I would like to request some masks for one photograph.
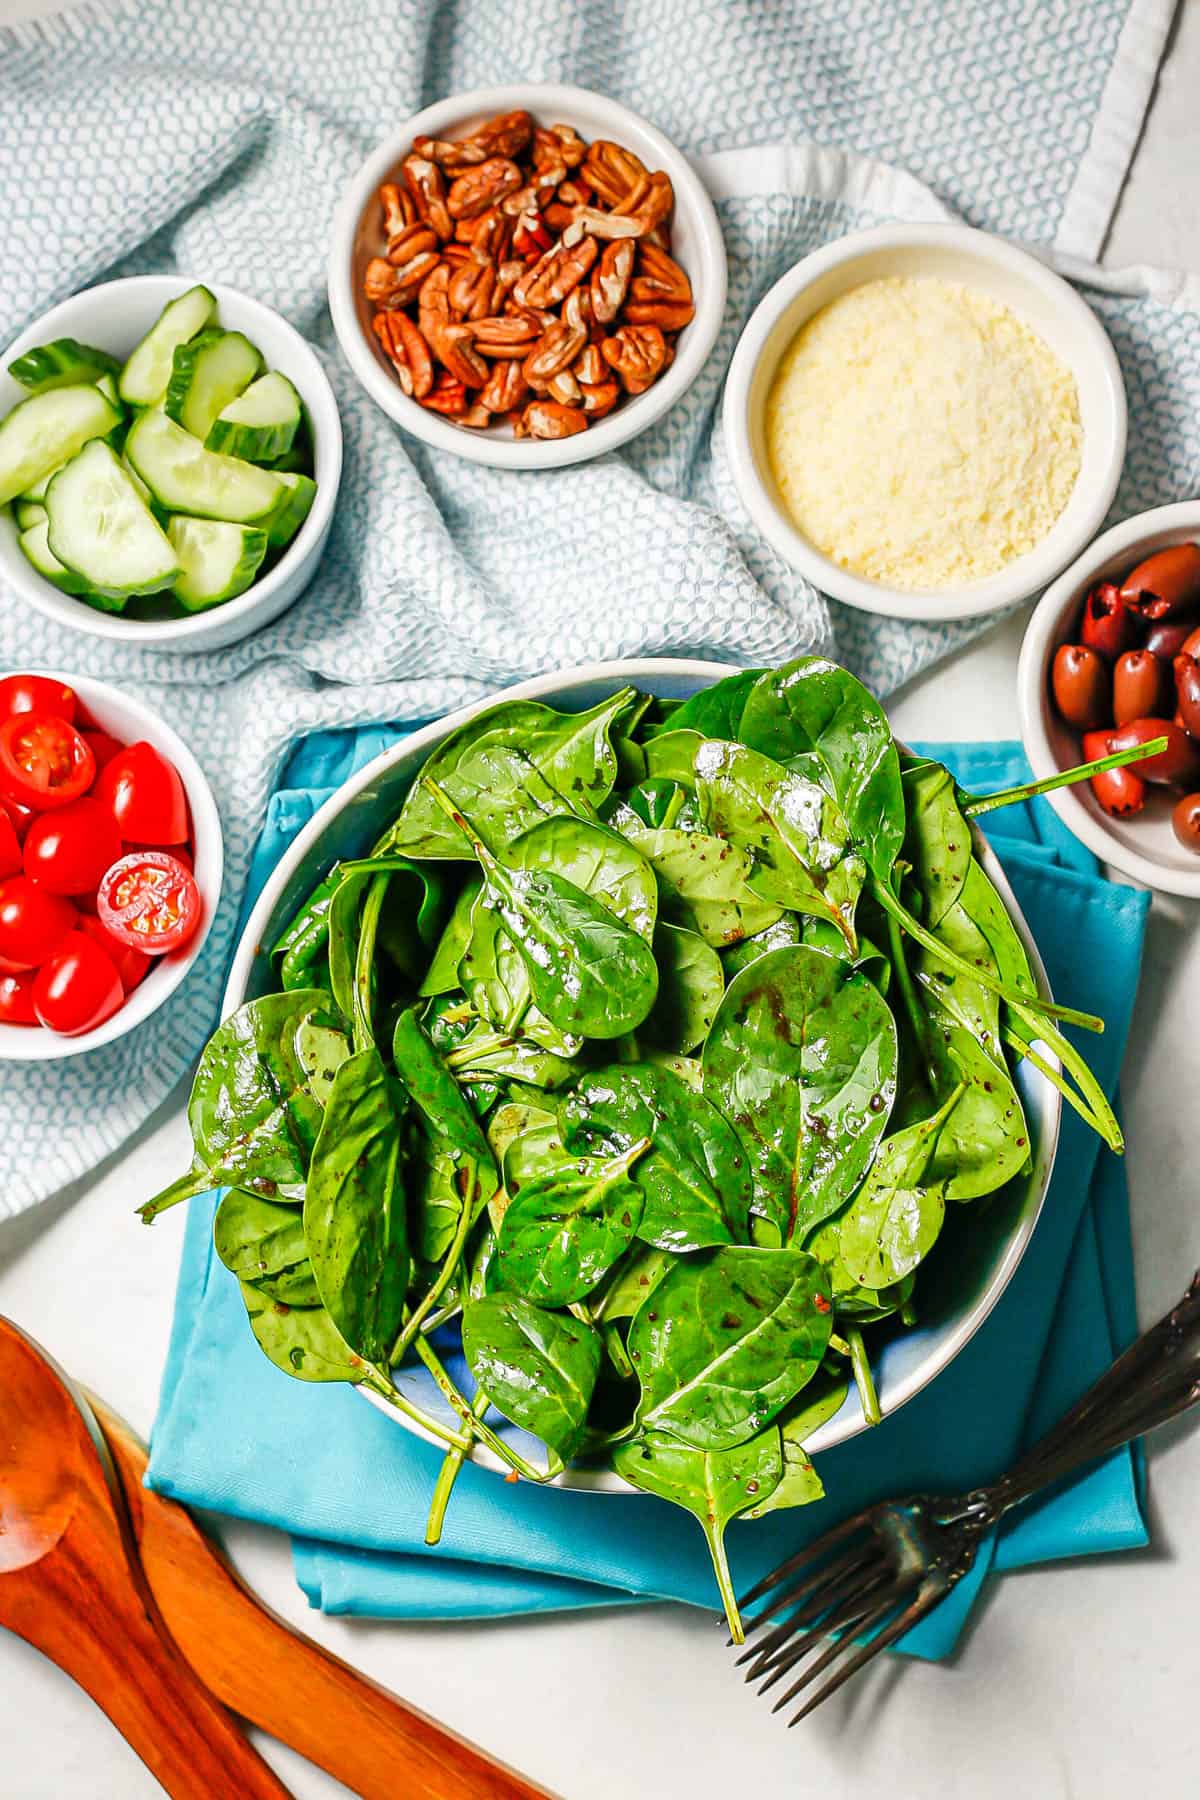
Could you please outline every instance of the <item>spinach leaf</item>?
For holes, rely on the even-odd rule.
[[[457,1254],[432,1285],[439,1297],[461,1257],[467,1231],[500,1184],[495,1159],[477,1116],[419,1022],[415,1008],[400,1013],[393,1034],[393,1059],[396,1071],[418,1114],[417,1140],[412,1149],[409,1211],[415,1246],[423,1262],[440,1263],[454,1248]]]
[[[356,1009],[356,962],[359,937],[359,919],[364,897],[372,881],[372,875],[364,870],[347,875],[343,872],[328,909],[328,956],[331,988],[335,1004],[347,1018],[354,1019]]]
[[[779,917],[782,909],[754,892],[749,883],[753,865],[748,855],[736,846],[706,832],[671,829],[648,830],[627,808],[625,814],[614,815],[613,823],[651,865],[658,885],[660,912],[672,922],[699,932],[710,945],[720,948],[762,931]]]
[[[877,1322],[899,1311],[909,1299],[915,1282],[914,1274],[897,1283],[880,1289],[867,1288],[854,1279],[841,1259],[840,1236],[843,1213],[825,1222],[807,1241],[806,1248],[825,1268],[836,1318],[840,1321],[851,1320],[861,1323]]]
[[[459,891],[450,915],[439,938],[431,961],[417,992],[424,998],[452,992],[462,986],[458,967],[471,937],[473,907],[483,885],[481,876],[471,873]]]
[[[374,1046],[356,1052],[339,1066],[313,1153],[305,1192],[304,1229],[314,1276],[326,1310],[350,1347],[373,1363],[385,1363],[400,1328],[409,1275],[405,1204],[402,1182],[399,1091]]]
[[[961,906],[987,944],[993,968],[1001,980],[1020,992],[1036,997],[1037,989],[1023,942],[1000,895],[978,861],[972,857],[963,885],[960,898]]]
[[[747,697],[735,735],[745,744],[781,762],[812,752],[825,769],[855,843],[859,846],[870,870],[882,881],[888,881],[904,838],[905,811],[899,760],[888,721],[880,704],[853,675],[824,658],[806,657],[760,675]]]
[[[272,948],[271,956],[279,959],[280,984],[285,990],[315,985],[310,977],[326,947],[328,939],[328,911],[334,893],[341,879],[340,867],[335,866],[314,889]]]
[[[355,1385],[371,1378],[370,1365],[347,1345],[323,1306],[293,1306],[276,1300],[244,1280],[239,1283],[251,1330],[262,1351],[274,1365],[293,1378],[311,1382],[346,1382]]]
[[[695,786],[695,758],[704,741],[702,734],[696,730],[673,729],[654,738],[646,745],[645,754],[648,777],[662,780],[669,779],[687,791]]]
[[[864,861],[851,844],[847,825],[838,806],[819,785],[741,743],[710,741],[704,743],[695,758],[696,788],[702,821],[709,830],[746,850],[753,859],[752,888],[767,899],[791,910],[829,920],[842,934],[852,955],[856,949],[854,913],[865,875]]]
[[[928,1254],[940,1232],[945,1214],[945,1180],[925,1180],[942,1126],[962,1095],[962,1087],[953,1091],[936,1113],[885,1138],[862,1186],[841,1219],[838,1246],[841,1262],[853,1280],[867,1290],[881,1290],[906,1278]]]
[[[895,1098],[898,1046],[896,1027],[888,1004],[864,975],[848,972],[847,964],[803,945],[770,951],[740,973],[726,992],[703,1052],[704,1092],[734,1125],[751,1161],[756,1209],[777,1225],[784,1242],[798,1241],[844,1204],[861,1180],[875,1154]]]
[[[643,1387],[637,1418],[642,1429],[665,1431],[699,1448],[726,1448],[750,1438],[808,1383],[826,1352],[832,1324],[832,1309],[825,1275],[817,1260],[802,1250],[729,1247],[679,1261],[655,1290],[653,1307],[638,1312],[629,1331],[629,1351]]]
[[[724,1531],[731,1520],[764,1500],[778,1485],[783,1475],[783,1460],[778,1430],[772,1426],[743,1443],[723,1449],[691,1447],[664,1433],[647,1431],[615,1448],[612,1461],[617,1473],[638,1489],[678,1505],[696,1517],[705,1533],[733,1642],[745,1641],[724,1547]]]
[[[640,782],[626,790],[623,801],[617,803],[633,811],[643,824],[651,828],[669,827],[675,824],[688,798],[688,792],[677,781],[659,777],[647,777]]]
[[[824,1497],[825,1489],[816,1468],[803,1446],[803,1439],[813,1431],[819,1421],[805,1413],[781,1422],[778,1427],[782,1460],[781,1478],[765,1497],[756,1501],[740,1515],[747,1520],[756,1520],[771,1512],[810,1504]],[[847,1391],[844,1384],[823,1399],[826,1417],[839,1410]]]
[[[946,1200],[969,1200],[996,1191],[1027,1165],[1029,1158],[1028,1130],[1017,1091],[1005,1067],[993,1060],[971,1033],[934,1007],[930,1054],[938,1072],[936,1097],[940,1100],[962,1083],[963,1091],[947,1115],[938,1135],[926,1171],[929,1180],[943,1182]]]
[[[505,1206],[530,1183],[546,1177],[572,1161],[562,1142],[555,1114],[548,1114],[533,1122],[507,1145],[502,1159],[504,1200]]]
[[[498,1236],[498,1257],[502,1285],[540,1304],[558,1308],[581,1300],[593,1290],[630,1246],[642,1214],[643,1196],[630,1179],[630,1167],[649,1146],[644,1138],[619,1155],[567,1161],[524,1184],[505,1212]]]
[[[633,1318],[645,1301],[674,1265],[674,1256],[670,1253],[636,1243],[611,1275],[602,1292],[593,1302],[593,1315],[597,1321],[606,1323]]]
[[[566,1462],[580,1445],[602,1355],[601,1338],[591,1326],[568,1315],[548,1311],[519,1295],[500,1291],[469,1302],[464,1309],[462,1328],[464,1354],[475,1381],[510,1422],[534,1434]]]
[[[972,830],[961,812],[955,782],[947,769],[939,763],[924,762],[904,768],[903,784],[906,806],[906,828],[902,853],[926,902],[922,920],[928,928],[935,929],[952,905],[960,898],[973,855]]]
[[[329,996],[323,989],[298,989],[245,1003],[219,1025],[202,1054],[189,1101],[189,1122],[193,1143],[193,1168],[142,1206],[138,1212],[147,1224],[174,1203],[228,1184],[243,1187],[268,1198],[302,1202],[310,1156],[321,1125],[320,1070],[302,1067],[296,1052],[297,1029],[311,1015],[328,1016]]]
[[[559,1119],[564,1145],[572,1154],[623,1153],[640,1141],[652,1143],[632,1174],[645,1199],[645,1209],[636,1231],[641,1240],[677,1253],[745,1240],[752,1186],[746,1155],[733,1128],[711,1102],[666,1068],[647,1064],[615,1064],[585,1075],[559,1105]]]
[[[687,729],[709,738],[733,739],[740,736],[740,726],[747,699],[764,671],[754,669],[739,669],[711,686],[698,691],[670,713],[660,726],[651,726],[647,735],[649,741],[666,732]]]
[[[528,1131],[547,1126],[558,1135],[555,1111],[532,1101],[509,1101],[498,1107],[487,1122],[486,1135],[493,1156],[498,1166],[502,1166],[508,1146]]]
[[[296,1208],[273,1203],[245,1190],[232,1188],[223,1197],[214,1219],[214,1247],[221,1262],[242,1281],[251,1283],[268,1298],[303,1307],[319,1305],[320,1299],[309,1262],[302,1219]]]
[[[545,1048],[526,1036],[497,1033],[483,1021],[477,1021],[445,1053],[446,1066],[464,1083],[492,1080],[517,1081],[539,1089],[552,1090],[561,1086],[576,1074],[580,1065],[578,1059],[561,1055]]]
[[[722,950],[720,956],[727,983],[731,982],[735,976],[769,950],[788,945],[800,944],[803,936],[802,923],[797,914],[785,912],[773,923],[758,933]],[[844,942],[838,932],[839,942]]]
[[[658,971],[658,1000],[638,1033],[645,1042],[668,1052],[685,1054],[697,1048],[707,1037],[725,988],[725,976],[719,955],[698,933],[662,920],[655,929],[653,948]]]

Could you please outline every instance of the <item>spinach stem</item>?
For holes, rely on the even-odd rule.
[[[730,1635],[730,1643],[740,1645],[746,1641],[721,1532],[705,1518],[700,1518],[708,1545]]]
[[[375,1044],[373,1017],[373,968],[376,939],[380,915],[389,880],[388,874],[376,874],[372,880],[362,907],[360,929],[355,960],[353,1000],[353,1034],[356,1052],[372,1048]]]
[[[1144,744],[1138,744],[1047,777],[984,796],[961,795],[961,804],[965,816],[973,818],[1063,787],[1076,784],[1096,774],[1127,765],[1165,750],[1167,746],[1166,738],[1161,737]]]
[[[899,923],[893,915],[888,912],[886,919],[892,963],[913,1034],[918,1057],[928,1086],[932,1095],[936,1095],[937,1087],[936,1071],[929,1053],[927,1031],[927,1015],[919,1000],[908,965]]]
[[[385,1398],[408,1418],[448,1445],[466,1452],[470,1449],[471,1437],[462,1432],[456,1432],[438,1422],[407,1399],[385,1373],[373,1365],[371,1372],[365,1379],[364,1383]]]
[[[433,1310],[460,1265],[467,1238],[474,1221],[474,1203],[478,1188],[478,1168],[474,1158],[469,1158],[471,1174],[467,1193],[462,1196],[460,1213],[453,1238],[444,1257],[437,1276],[426,1293],[404,1323],[390,1353],[389,1362],[393,1367],[402,1362],[425,1321]]]
[[[869,1359],[861,1331],[857,1326],[847,1325],[846,1334],[850,1348],[852,1370],[867,1424],[876,1427],[882,1422],[882,1416]]]
[[[562,1471],[563,1463],[552,1451],[547,1450],[547,1468],[539,1470],[508,1445],[480,1419],[476,1417],[465,1397],[456,1386],[426,1339],[418,1334],[414,1344],[418,1355],[433,1377],[437,1386],[469,1431],[525,1479],[542,1485]]]
[[[1057,1089],[1079,1115],[1115,1153],[1122,1154],[1124,1149],[1123,1132],[1101,1087],[1082,1056],[1061,1033],[1046,1029],[1043,1022],[1018,1006],[1011,1009],[1031,1033],[1037,1032],[1049,1042],[1079,1086],[1079,1093],[1034,1049],[1031,1041],[1009,1024],[1002,1028],[1002,1036],[1034,1065]]]
[[[151,1225],[157,1216],[174,1205],[194,1197],[197,1193],[205,1190],[196,1188],[197,1172],[194,1168],[170,1184],[136,1210],[144,1224]],[[217,1182],[209,1182],[208,1186],[218,1186]]]
[[[432,1547],[440,1541],[447,1507],[454,1486],[465,1459],[465,1452],[453,1447],[447,1453],[439,1472],[432,1497],[426,1526],[425,1543]],[[477,1388],[469,1406],[478,1419],[484,1417],[491,1402],[481,1388]]]

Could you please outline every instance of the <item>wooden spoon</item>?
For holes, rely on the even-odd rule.
[[[184,1508],[142,1486],[147,1452],[129,1426],[92,1396],[90,1400],[117,1467],[146,1578],[178,1647],[208,1688],[233,1710],[297,1750],[366,1800],[551,1800],[547,1793],[370,1681],[264,1608]]]
[[[131,1541],[115,1475],[100,1433],[93,1436],[87,1407],[64,1374],[11,1323],[0,1318],[0,1622],[42,1651],[94,1698],[175,1800],[214,1800],[215,1796],[237,1795],[240,1800],[288,1800],[288,1793],[221,1705],[206,1690],[163,1631]]]

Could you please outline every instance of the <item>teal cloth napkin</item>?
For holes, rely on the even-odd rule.
[[[346,1389],[292,1383],[259,1354],[247,1330],[237,1286],[211,1252],[212,1201],[190,1204],[173,1331],[148,1474],[149,1485],[188,1503],[272,1524],[293,1534],[297,1578],[313,1605],[329,1612],[411,1619],[470,1618],[669,1598],[711,1609],[716,1600],[706,1551],[695,1522],[656,1501],[515,1486],[469,1466],[458,1480],[441,1545],[429,1552],[422,1542],[428,1499],[441,1457]],[[843,1515],[874,1499],[925,1486],[959,1491],[993,1475],[1103,1369],[1135,1330],[1128,1207],[1123,1167],[1066,1108],[1056,1169],[1033,1242],[998,1306],[956,1361],[891,1420],[820,1458],[827,1498],[816,1506],[730,1529],[729,1551],[737,1584],[748,1583]],[[1110,1095],[1115,1091],[1138,975],[1148,896],[1108,882],[1043,801],[997,813],[990,833],[1038,942],[1056,992],[1107,1019],[1105,1036],[1088,1039],[1087,1053]],[[948,1654],[988,1571],[1146,1543],[1137,1464],[1122,1451],[1077,1481],[1022,1511],[987,1545],[972,1576],[902,1645],[926,1658]],[[272,802],[251,875],[255,893],[292,837],[345,776],[401,734],[385,728],[316,734],[301,743]],[[925,746],[949,762],[969,790],[1000,787],[1027,775],[1019,745]]]

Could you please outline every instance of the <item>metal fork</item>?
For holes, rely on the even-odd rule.
[[[747,1647],[739,1658],[749,1682],[762,1678],[763,1694],[807,1658],[815,1658],[775,1702],[778,1713],[821,1676],[833,1671],[788,1721],[793,1726],[839,1689],[848,1679],[922,1620],[972,1568],[981,1540],[1007,1511],[1036,1493],[1190,1408],[1200,1397],[1200,1269],[1182,1299],[1165,1317],[1136,1340],[1046,1434],[998,1482],[956,1497],[919,1495],[874,1505],[853,1516],[780,1565],[745,1594],[740,1608],[759,1608],[746,1622]]]

